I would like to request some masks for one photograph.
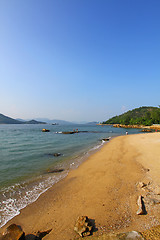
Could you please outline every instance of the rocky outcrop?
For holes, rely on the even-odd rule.
[[[113,124],[113,127],[120,128],[136,128],[140,129],[144,127],[143,125],[131,125],[117,124]]]
[[[90,235],[92,230],[92,226],[91,222],[87,216],[80,216],[82,217],[78,217],[78,218],[75,225],[74,229],[81,237],[88,236]]]
[[[142,129],[141,132],[152,132],[152,130],[150,129]]]
[[[117,124],[113,124],[113,127],[118,128],[136,128],[134,129],[138,128],[136,129],[142,129],[141,133],[142,132],[153,132],[155,130],[156,131],[160,131],[160,125],[156,124],[158,125],[155,124],[151,126],[137,125],[131,125]]]

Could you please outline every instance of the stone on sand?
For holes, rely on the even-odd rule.
[[[78,218],[75,225],[74,229],[81,237],[88,236],[89,236],[92,230],[92,226],[90,221],[87,216],[80,216],[82,217],[78,217]]]

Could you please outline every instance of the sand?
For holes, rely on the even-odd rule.
[[[151,227],[159,224],[160,220],[160,205],[147,203],[146,206],[147,214],[139,216],[136,213],[138,209],[137,202],[138,195],[146,196],[159,197],[158,193],[160,184],[160,133],[148,133],[146,134],[139,134],[116,137],[102,147],[99,151],[92,155],[75,170],[71,171],[67,177],[56,184],[42,195],[41,195],[37,201],[31,204],[21,211],[21,214],[12,219],[6,226],[1,229],[1,233],[5,227],[13,223],[21,225],[27,236],[27,239],[31,239],[35,235],[37,231],[45,231],[52,228],[52,231],[42,239],[52,240],[62,240],[77,239],[79,236],[73,230],[75,222],[78,216],[86,215],[95,222],[95,229],[93,236],[101,235],[101,233],[131,231],[131,230],[142,231]],[[143,188],[139,186],[138,182],[142,182],[147,185]]]

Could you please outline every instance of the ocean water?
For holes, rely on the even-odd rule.
[[[119,128],[114,128],[111,126],[83,125],[24,125],[0,125],[0,228],[8,221],[15,216],[19,214],[21,209],[33,202],[43,193],[57,182],[64,178],[68,174],[69,170],[78,167],[81,162],[104,144],[103,138],[112,137],[125,134],[127,130]],[[62,131],[72,131],[73,129],[77,129],[82,132],[74,134],[62,134]],[[129,134],[139,133],[139,129],[128,129]],[[42,132],[42,128],[47,128],[51,132]],[[61,155],[56,158],[53,154],[56,153],[61,153]],[[61,168],[61,172],[53,172],[53,171]]]

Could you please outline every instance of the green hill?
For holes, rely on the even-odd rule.
[[[142,125],[149,126],[153,124],[160,124],[160,108],[156,107],[140,107],[127,112],[118,116],[113,117],[108,120],[103,122],[103,124],[116,124],[133,125]]]

